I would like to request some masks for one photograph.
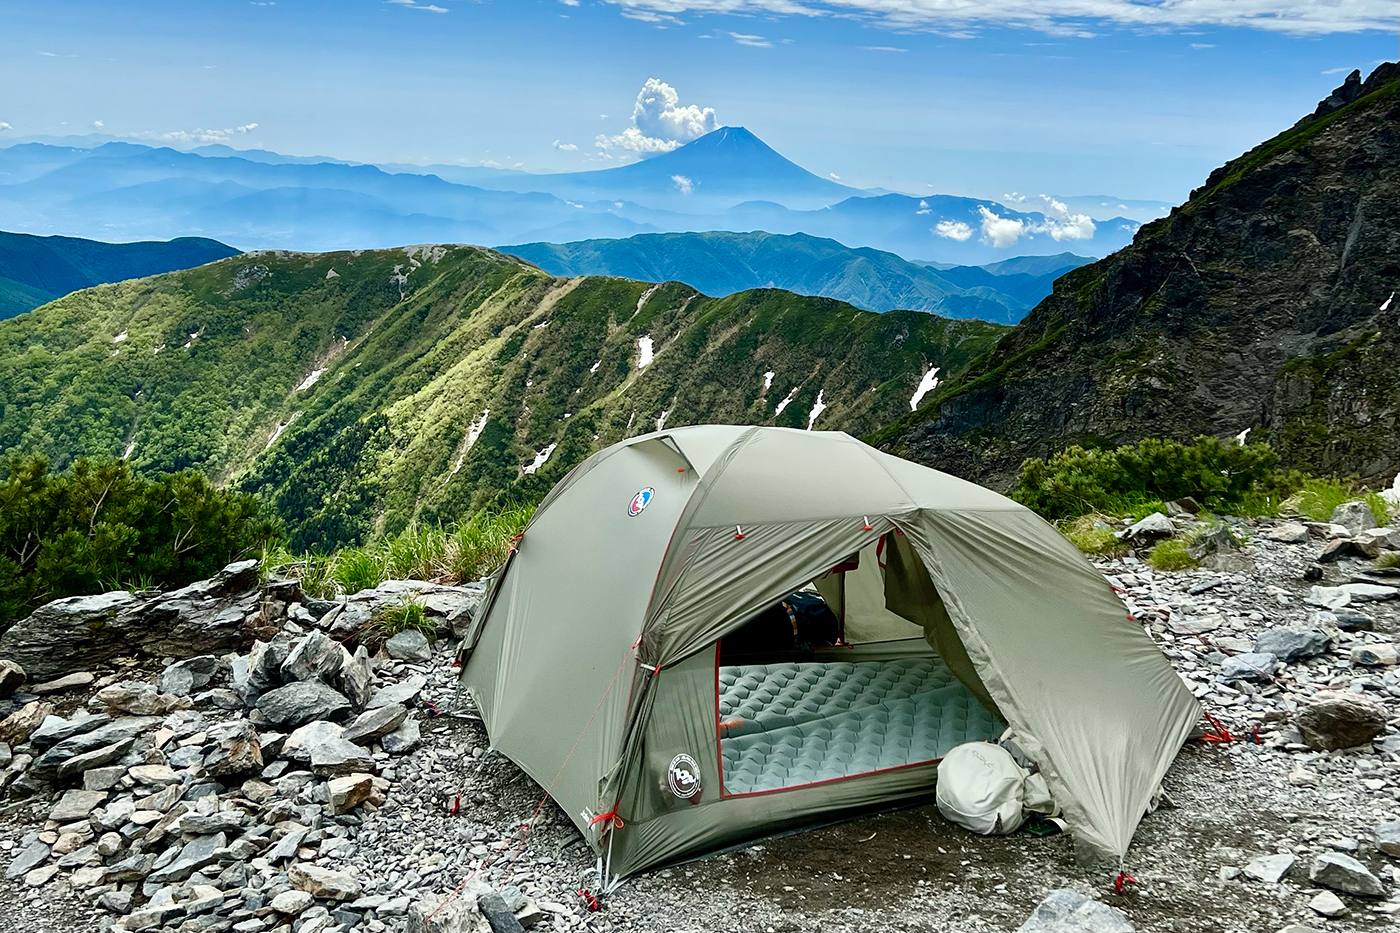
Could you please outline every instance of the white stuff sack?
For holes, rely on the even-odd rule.
[[[939,810],[947,819],[976,833],[986,835],[1010,834],[1020,827],[1024,819],[1025,785],[1029,772],[1020,767],[1008,751],[999,745],[985,742],[971,742],[955,747],[940,762],[937,773],[936,800]]]

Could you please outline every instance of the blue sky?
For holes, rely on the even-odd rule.
[[[1001,197],[1005,192],[1100,193],[1178,201],[1216,165],[1289,125],[1357,66],[1366,74],[1379,60],[1396,58],[1400,8],[1393,0],[988,0],[974,4],[947,0],[288,0],[0,1],[0,142],[37,135],[99,133],[186,145],[200,140],[369,161],[485,163],[543,171],[595,168],[635,156],[615,140],[631,127],[634,101],[648,77],[670,84],[680,99],[666,113],[682,136],[690,122],[742,125],[811,170],[855,185]],[[948,9],[976,10],[977,19],[949,15]]]

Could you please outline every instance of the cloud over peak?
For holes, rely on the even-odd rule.
[[[594,144],[607,155],[618,150],[644,155],[668,152],[719,128],[719,123],[714,109],[693,104],[682,105],[674,87],[655,77],[646,79],[636,98],[631,118],[632,125],[618,135],[598,135]]]

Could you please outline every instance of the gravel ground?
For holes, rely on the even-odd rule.
[[[1400,602],[1360,605],[1375,621],[1375,631],[1340,635],[1324,656],[1286,665],[1270,683],[1222,683],[1217,676],[1221,659],[1265,629],[1315,620],[1302,574],[1324,542],[1280,544],[1263,539],[1260,527],[1249,527],[1251,572],[1157,574],[1131,558],[1099,564],[1208,708],[1235,733],[1260,739],[1223,745],[1187,744],[1164,782],[1169,804],[1144,818],[1125,866],[1141,883],[1122,896],[1113,892],[1109,875],[1078,867],[1067,836],[976,837],[945,821],[931,804],[906,807],[766,840],[630,879],[596,912],[587,911],[577,889],[591,884],[592,855],[568,819],[547,800],[527,833],[521,828],[540,802],[542,790],[510,762],[489,751],[485,730],[461,695],[445,654],[423,669],[430,677],[429,694],[446,713],[425,723],[422,746],[383,772],[393,783],[386,804],[355,829],[353,849],[324,857],[320,863],[352,873],[369,893],[402,894],[430,904],[475,881],[527,897],[542,909],[537,930],[798,931],[1014,931],[1049,890],[1074,887],[1123,910],[1140,930],[1263,933],[1298,924],[1324,931],[1395,929],[1400,903],[1400,864],[1373,849],[1373,827],[1400,817],[1400,753],[1363,749],[1321,754],[1299,743],[1287,717],[1316,689],[1362,687],[1387,704],[1392,737],[1400,720],[1400,683],[1395,668],[1360,670],[1347,659],[1352,644],[1396,641],[1400,628]],[[59,877],[40,888],[26,888],[21,880],[0,880],[0,931],[95,931],[108,921]],[[1308,903],[1321,889],[1306,879],[1312,857],[1329,850],[1347,851],[1365,863],[1386,885],[1390,900],[1342,896],[1350,912],[1338,919],[1323,919]],[[1294,852],[1299,861],[1280,883],[1265,884],[1238,874],[1251,858],[1277,852]],[[0,814],[0,850],[9,850],[42,819],[43,806]],[[1224,616],[1219,629],[1198,635],[1173,634],[1172,622],[1210,614]],[[1329,564],[1328,576],[1340,583],[1370,565]],[[383,916],[381,929],[402,929],[407,919]],[[449,812],[460,793],[460,812]]]

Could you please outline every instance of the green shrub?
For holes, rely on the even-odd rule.
[[[1059,529],[1063,535],[1082,552],[1089,555],[1104,556],[1120,556],[1129,550],[1128,546],[1118,539],[1113,529],[1107,526],[1103,516],[1090,513],[1062,524]]]
[[[1159,542],[1150,551],[1147,558],[1148,563],[1155,571],[1175,571],[1196,568],[1199,563],[1189,552],[1189,540],[1183,537],[1172,537]]]
[[[360,641],[372,650],[399,633],[411,630],[419,631],[431,640],[435,637],[435,625],[426,615],[422,603],[412,598],[401,603],[389,606],[379,611],[360,633]]]
[[[221,490],[195,470],[140,476],[124,461],[116,459],[79,459],[64,473],[53,473],[44,457],[12,456],[0,460],[0,632],[41,603],[64,596],[96,593],[113,588],[174,588],[209,576],[231,561],[260,553],[276,536],[277,526],[260,499],[250,494]]]

